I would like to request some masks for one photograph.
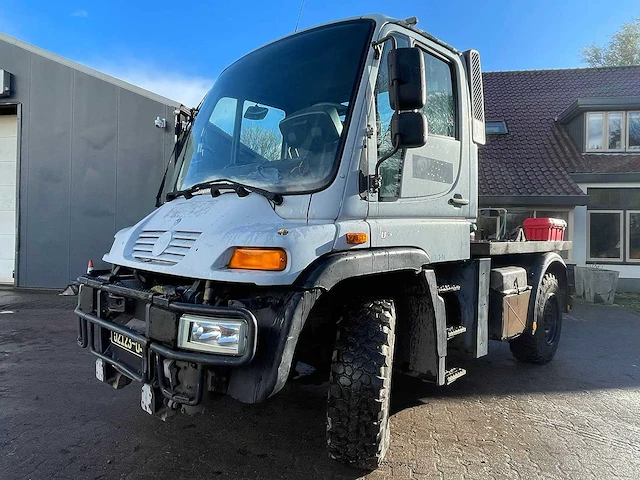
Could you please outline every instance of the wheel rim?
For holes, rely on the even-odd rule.
[[[548,345],[554,344],[558,331],[560,310],[557,298],[554,294],[548,298],[544,308],[543,319],[545,340]]]

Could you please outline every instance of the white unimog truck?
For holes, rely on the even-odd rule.
[[[570,248],[569,242],[475,241],[472,237],[478,209],[478,146],[485,142],[482,79],[478,52],[461,52],[417,28],[415,19],[401,21],[377,15],[336,22],[298,32],[253,51],[225,69],[198,109],[192,111],[176,147],[174,172],[163,182],[158,208],[134,226],[119,231],[105,259],[114,268],[80,277],[78,343],[96,355],[96,377],[118,389],[134,380],[142,384],[141,408],[163,418],[177,411],[196,411],[213,395],[222,393],[246,403],[263,402],[283,388],[299,361],[315,368],[315,375],[328,382],[327,445],[332,458],[366,468],[377,467],[389,445],[389,415],[392,369],[441,385],[449,384],[467,372],[450,364],[448,354],[454,351],[475,358],[486,356],[490,339],[508,341],[517,360],[540,364],[550,361],[557,348],[565,309],[569,301],[565,263],[557,251]]]

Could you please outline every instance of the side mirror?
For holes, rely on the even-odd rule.
[[[422,51],[416,47],[410,48],[396,48],[389,51],[388,64],[389,92],[389,99],[391,108],[395,111],[414,110],[419,110],[423,108],[426,103],[426,81],[424,59]]]
[[[401,149],[422,147],[427,143],[428,129],[426,116],[421,112],[408,111],[410,112],[397,112],[393,114],[391,121],[391,132],[394,148]]]

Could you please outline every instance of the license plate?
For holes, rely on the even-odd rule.
[[[117,332],[111,331],[110,339],[112,344],[138,357],[142,358],[143,348],[141,344],[127,336]]]

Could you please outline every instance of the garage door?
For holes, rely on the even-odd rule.
[[[16,226],[16,178],[17,156],[17,115],[0,115],[0,283],[9,284],[14,284],[15,252]]]

